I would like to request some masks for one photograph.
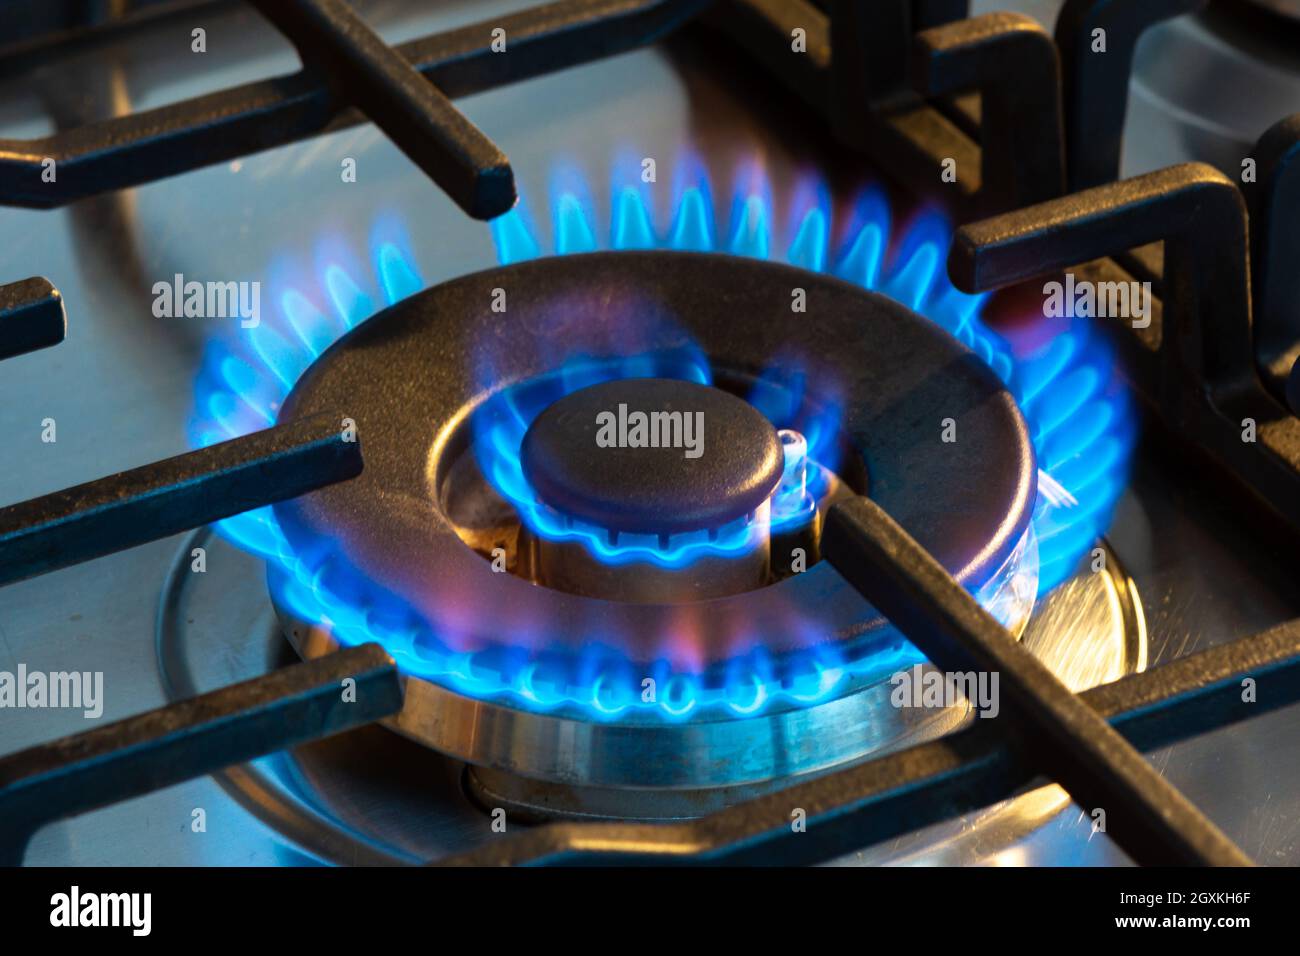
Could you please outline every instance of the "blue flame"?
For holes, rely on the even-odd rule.
[[[952,230],[943,215],[931,210],[920,215],[891,249],[891,207],[879,188],[865,189],[853,205],[843,241],[832,256],[832,211],[827,189],[815,181],[798,185],[788,221],[785,262],[823,272],[888,295],[937,323],[982,358],[1013,391],[1027,420],[1040,466],[1040,489],[1032,520],[1039,547],[1039,589],[1045,592],[1071,575],[1081,556],[1108,525],[1115,502],[1124,487],[1134,438],[1129,398],[1115,376],[1111,353],[1083,321],[1058,334],[1042,352],[1014,358],[1010,347],[980,320],[987,296],[963,294],[949,282],[944,267]],[[677,174],[675,211],[665,232],[656,234],[646,190],[633,180],[614,184],[609,246],[614,249],[651,248],[722,252],[771,259],[773,223],[770,189],[755,168],[738,178],[727,228],[720,230],[713,218],[710,183],[698,163],[689,160]],[[541,247],[523,204],[492,223],[499,259],[504,264],[541,255]],[[571,173],[557,182],[551,202],[568,220],[553,244],[557,255],[567,251],[563,235],[596,235],[585,214],[590,198],[563,185],[574,180]],[[761,382],[749,399],[777,424],[790,412],[785,403],[801,386],[766,389]],[[836,424],[832,415],[814,424],[819,433],[808,435],[811,448],[823,446]],[[773,363],[769,375],[798,377],[797,364]],[[494,451],[517,460],[517,445],[501,444]],[[502,492],[512,499],[527,492],[526,485]],[[581,250],[596,248],[587,240]]]
[[[711,372],[706,360],[693,349],[602,360],[579,356],[566,361],[558,373],[498,391],[475,413],[475,449],[480,468],[491,485],[514,506],[522,521],[535,533],[553,540],[578,542],[604,561],[614,564],[646,562],[669,568],[681,567],[706,554],[723,556],[743,553],[754,545],[758,529],[743,517],[716,530],[677,535],[662,541],[657,535],[620,534],[613,540],[605,530],[566,518],[540,504],[524,473],[520,453],[526,431],[538,414],[564,395],[601,382],[631,377],[671,378],[711,385]]]
[[[1022,550],[1037,548],[1037,588],[1043,592],[1068,576],[1107,524],[1125,480],[1134,434],[1127,396],[1113,375],[1111,355],[1085,322],[1078,322],[1032,353],[1013,349],[980,320],[985,297],[963,295],[949,284],[943,266],[951,229],[938,213],[923,213],[895,242],[889,203],[881,189],[868,189],[857,198],[838,232],[828,192],[815,181],[800,184],[787,215],[778,219],[769,186],[756,165],[741,170],[723,226],[715,220],[712,186],[701,164],[687,161],[676,171],[671,215],[656,226],[649,187],[635,167],[614,171],[608,230],[597,229],[584,178],[570,171],[557,176],[550,203],[551,247],[558,255],[596,249],[691,249],[767,259],[778,257],[803,268],[826,272],[894,297],[941,326],[980,356],[1013,391],[1028,421],[1040,468],[1039,494]],[[501,699],[528,709],[576,708],[593,719],[683,719],[714,711],[740,718],[779,704],[805,706],[840,694],[854,681],[881,677],[921,659],[918,651],[894,633],[854,658],[811,638],[805,651],[776,660],[762,647],[725,663],[723,675],[695,673],[663,660],[635,667],[611,644],[594,639],[577,657],[510,647],[458,651],[404,611],[399,600],[356,600],[355,587],[334,580],[320,561],[294,552],[268,506],[223,520],[217,529],[240,547],[267,559],[277,598],[299,617],[325,625],[345,645],[379,640],[405,671],[481,699]],[[258,326],[209,343],[197,381],[190,440],[198,448],[268,427],[297,378],[331,342],[378,310],[424,287],[396,222],[383,220],[371,236],[369,271],[342,242],[323,242],[312,278],[282,282],[270,298],[276,309]],[[570,357],[550,377],[497,393],[484,407],[480,438],[496,451],[479,459],[492,483],[525,511],[533,506],[517,467],[518,438],[547,398],[615,377],[658,375],[708,382],[711,372],[703,355],[687,351],[608,358]],[[806,401],[797,364],[775,363],[754,386],[749,399],[776,423],[787,422]],[[543,255],[539,231],[523,204],[490,224],[500,261],[505,264]],[[807,439],[810,480],[831,463],[838,424],[832,408],[799,423]],[[604,555],[610,559],[685,560],[689,554],[665,552],[658,542],[623,541],[627,549]],[[653,703],[641,700],[640,681],[652,676],[661,692]],[[804,499],[790,496],[773,509],[776,515],[799,513]],[[995,607],[1006,597],[982,590],[980,599]],[[745,544],[740,536],[718,535],[724,546]],[[673,547],[698,547],[700,542],[685,538]]]
[[[523,471],[522,448],[526,432],[538,415],[561,397],[588,386],[612,380],[639,377],[670,378],[712,385],[713,375],[707,358],[694,347],[601,359],[581,355],[569,357],[555,373],[497,390],[474,414],[474,448],[480,469],[493,488],[514,507],[521,520],[533,533],[550,540],[578,542],[602,561],[612,564],[644,562],[667,568],[681,568],[704,556],[731,557],[751,549],[763,537],[763,524],[744,516],[718,528],[669,536],[623,533],[611,537],[607,530],[560,514],[542,504]],[[827,399],[812,407],[804,400],[805,378],[777,363],[764,373],[754,386],[749,399],[777,428],[798,430],[807,443],[800,462],[806,473],[798,488],[780,488],[772,498],[767,527],[774,529],[793,527],[808,519],[835,466],[839,412],[837,403]]]

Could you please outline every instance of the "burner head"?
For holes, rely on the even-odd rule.
[[[771,497],[783,477],[785,454],[774,426],[753,405],[721,389],[680,379],[631,377],[594,384],[559,398],[540,413],[524,436],[520,451],[522,468],[542,505],[557,512],[570,531],[581,525],[595,531],[610,553],[603,555],[566,535],[534,535],[526,527],[521,534],[531,577],[546,586],[571,593],[625,602],[683,604],[761,588],[769,582]],[[702,534],[712,540],[724,537],[741,546],[689,560],[665,558]],[[630,558],[636,550],[659,554],[660,561]]]
[[[755,373],[783,355],[803,358],[810,383],[833,383],[842,395],[840,476],[854,492],[868,493],[962,582],[977,587],[1005,563],[1025,533],[1035,493],[1033,448],[1015,400],[988,365],[937,326],[892,300],[835,279],[772,263],[715,255],[646,252],[595,254],[532,260],[454,280],[402,301],[354,328],[306,370],[281,408],[281,420],[330,411],[355,420],[366,463],[361,477],[273,506],[284,534],[316,574],[314,582],[373,614],[402,601],[393,626],[424,641],[453,642],[448,653],[500,654],[507,664],[519,648],[579,667],[594,644],[609,645],[640,674],[664,660],[710,673],[759,647],[774,659],[800,660],[816,646],[851,653],[873,641],[884,620],[824,561],[768,587],[729,589],[729,596],[701,603],[592,600],[583,591],[537,586],[490,557],[514,543],[495,512],[460,495],[478,469],[473,432],[493,384],[552,381],[560,364],[555,355],[674,354],[687,344],[712,359],[715,380],[730,393],[753,387]],[[791,322],[791,288],[805,291],[809,315]],[[509,312],[492,311],[493,289],[509,289]],[[958,441],[943,441],[946,420],[956,422]],[[821,398],[820,388],[810,384],[808,402]],[[713,451],[706,425],[705,457]],[[423,666],[413,651],[408,668]]]
[[[822,274],[729,256],[658,252],[625,252],[535,259],[457,279],[403,300],[355,327],[306,370],[279,411],[283,421],[319,412],[348,416],[364,449],[365,468],[359,478],[274,505],[275,518],[296,563],[271,566],[272,591],[291,641],[308,657],[323,653],[337,634],[352,642],[380,639],[406,672],[407,704],[391,722],[400,732],[468,762],[569,786],[684,788],[731,786],[827,769],[898,739],[908,715],[880,701],[899,662],[916,654],[826,561],[766,583],[704,593],[688,582],[717,580],[699,560],[646,573],[639,557],[626,564],[622,538],[607,562],[585,568],[590,535],[571,543],[562,523],[538,546],[568,550],[535,575],[517,573],[530,530],[519,515],[541,495],[523,473],[523,441],[550,442],[537,416],[596,381],[678,377],[683,352],[707,357],[711,380],[730,394],[751,395],[773,425],[815,437],[799,410],[837,406],[838,415],[818,447],[837,450],[834,472],[851,493],[868,494],[968,588],[1017,580],[1036,489],[1033,447],[1014,398],[984,360],[901,303]],[[784,545],[784,525],[734,549],[754,563],[723,567],[756,582]],[[775,363],[798,368],[807,387],[788,413],[763,405],[771,383],[761,377]],[[617,376],[580,377],[617,355],[637,357]],[[784,480],[775,466],[757,488],[801,487],[798,467]],[[589,475],[550,469],[572,487],[604,489]],[[706,418],[703,461],[729,444],[714,441]],[[791,320],[791,289],[800,291],[808,315]],[[642,580],[663,582],[664,600],[644,594]],[[495,290],[509,290],[509,310],[494,311]],[[545,469],[541,450],[527,453],[535,477]],[[771,439],[737,441],[749,455]],[[495,437],[505,442],[494,456],[479,453]],[[563,573],[575,586],[538,586]],[[705,389],[712,409],[728,405]],[[566,367],[566,355],[592,359]],[[747,478],[767,473],[751,462]]]
[[[522,448],[523,467],[542,502],[567,516],[610,531],[664,536],[717,527],[755,512],[769,499],[782,477],[783,449],[774,427],[754,406],[718,388],[676,379],[618,379],[593,385],[563,397],[543,411],[528,430]]]

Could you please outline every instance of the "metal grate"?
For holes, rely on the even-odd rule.
[[[576,0],[547,4],[488,23],[482,23],[388,47],[339,0],[259,0],[257,6],[296,44],[305,66],[299,73],[239,86],[163,107],[63,131],[38,140],[0,140],[0,204],[41,208],[57,207],[85,197],[137,185],[336,130],[368,118],[374,121],[471,215],[487,219],[506,211],[516,201],[508,159],[447,100],[632,49],[657,40],[710,4],[704,0]],[[56,182],[42,182],[42,161],[52,157],[63,171]],[[492,30],[500,28],[509,39],[507,54],[492,51]]]
[[[820,863],[964,813],[975,811],[1043,783],[1033,761],[1004,733],[982,722],[969,729],[768,795],[688,823],[665,825],[598,823],[555,823],[497,840],[484,847],[437,862],[452,865],[513,865],[543,863],[649,863],[701,862],[727,865]],[[1078,697],[1138,749],[1157,749],[1300,700],[1300,621],[1291,623],[1085,691]],[[1248,673],[1269,689],[1269,699],[1246,707],[1241,704],[1241,676]],[[806,832],[792,832],[790,812],[794,806],[807,811]]]
[[[1214,458],[1231,478],[1300,528],[1300,424],[1283,403],[1296,403],[1300,330],[1284,307],[1296,278],[1284,264],[1295,248],[1300,119],[1284,120],[1260,141],[1260,182],[1253,192],[1256,326],[1252,331],[1249,236],[1244,201],[1233,183],[1208,167],[1187,165],[1116,183],[1123,102],[1137,36],[1152,22],[1201,6],[1204,0],[1119,5],[1100,0],[1068,0],[1054,40],[1026,18],[1003,14],[968,19],[962,0],[654,2],[600,0],[554,3],[506,18],[388,47],[340,0],[254,1],[301,52],[302,72],[28,142],[0,141],[0,203],[46,207],[154,180],[370,118],[470,215],[491,218],[514,203],[513,175],[507,159],[447,99],[652,42],[701,13],[817,108],[844,141],[926,192],[946,157],[980,173],[967,179],[959,216],[1002,213],[958,232],[949,268],[967,291],[991,289],[1085,262],[1105,276],[1149,275],[1164,291],[1156,322],[1129,337],[1126,360],[1135,385],[1173,434]],[[826,557],[941,666],[994,668],[1008,678],[1016,739],[985,725],[818,778],[683,825],[549,824],[442,863],[602,861],[814,862],[994,802],[1048,774],[1081,800],[1106,804],[1116,839],[1138,862],[1232,864],[1250,862],[1138,754],[1300,700],[1300,620],[1075,696],[1043,669],[878,507],[863,498],[833,510],[827,525]],[[394,713],[402,706],[396,669],[380,648],[367,645],[0,760],[0,853],[17,861],[32,830],[44,823]],[[327,416],[286,425],[0,510],[0,584],[19,580],[348,479],[361,471],[361,452]],[[32,279],[0,287],[0,359],[51,345],[64,337],[63,304],[48,280]],[[1118,40],[1119,56],[1084,58],[1080,45],[1099,22]],[[365,687],[360,706],[340,707],[337,682],[348,675]],[[792,26],[807,30],[808,57],[785,56]],[[40,183],[40,159],[71,165],[75,174]],[[1243,707],[1239,684],[1246,675],[1260,683],[1259,703]],[[792,840],[789,807],[808,811],[808,831]],[[1261,421],[1259,442],[1239,441],[1243,415]],[[490,51],[491,26],[506,27],[510,53]]]

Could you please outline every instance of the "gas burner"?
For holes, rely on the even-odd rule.
[[[366,641],[381,642],[407,675],[406,707],[387,723],[412,739],[473,766],[466,783],[476,795],[533,813],[617,805],[617,793],[641,792],[622,813],[662,819],[727,803],[766,787],[951,729],[968,711],[893,707],[888,679],[924,659],[820,557],[821,519],[840,497],[866,493],[886,508],[1015,634],[1024,630],[1036,597],[1068,578],[1109,517],[1132,436],[1124,396],[1112,383],[1109,357],[1081,324],[1056,330],[1047,346],[1016,358],[977,318],[982,299],[955,292],[938,269],[948,229],[938,215],[921,214],[891,251],[889,206],[876,189],[858,196],[841,249],[830,255],[831,211],[822,189],[799,206],[784,264],[768,261],[773,231],[765,185],[750,176],[725,231],[713,222],[708,181],[692,169],[661,239],[641,191],[629,185],[612,201],[611,252],[594,251],[596,233],[575,193],[555,191],[555,257],[546,258],[522,208],[492,223],[503,266],[422,291],[398,230],[386,228],[375,252],[377,282],[390,307],[373,316],[358,271],[336,262],[322,266],[321,294],[292,288],[280,297],[282,317],[211,353],[193,433],[201,445],[256,425],[256,418],[343,414],[366,446],[366,470],[356,481],[223,522],[222,532],[267,560],[273,600],[290,642],[307,658]],[[702,412],[710,423],[698,458],[684,448],[598,448],[598,416],[631,446],[630,412]],[[1113,599],[1096,633],[1131,632]],[[645,797],[668,789],[691,795],[684,804]],[[1122,639],[1120,673],[1137,659]]]
[[[916,653],[824,562],[767,584],[768,512],[785,468],[777,430],[840,395],[840,430],[825,446],[844,451],[839,473],[855,491],[869,491],[973,590],[1017,588],[1032,601],[1032,543],[1026,537],[1036,487],[1033,448],[1014,399],[990,368],[935,325],[884,296],[787,266],[704,254],[628,252],[541,259],[465,277],[405,300],[351,331],[308,369],[281,410],[281,420],[346,408],[366,446],[367,469],[355,482],[274,507],[288,543],[312,567],[311,592],[273,568],[272,590],[294,644],[309,657],[338,640],[317,625],[342,599],[409,674],[406,706],[395,725],[406,734],[470,762],[556,782],[608,786],[719,786],[768,780],[857,758],[882,743],[843,715],[879,707],[878,685]],[[704,453],[693,460],[673,449],[620,449],[607,461],[584,440],[600,411],[634,404],[649,409],[679,405],[706,414]],[[810,390],[790,422],[772,422],[732,392],[771,390],[771,357],[795,354],[811,341],[826,358],[806,374]],[[697,536],[705,570],[617,553],[620,545],[681,552],[677,537]],[[551,366],[545,356],[561,328],[596,385]],[[536,550],[536,577],[565,587],[538,587],[520,573],[519,529],[545,546]],[[686,354],[706,356],[713,385],[666,377]],[[597,354],[610,328],[636,347],[631,357]],[[526,472],[540,502],[519,515],[509,497],[528,503],[512,483]],[[708,554],[734,524],[741,557]],[[723,561],[739,564],[718,576],[728,594],[697,593]],[[470,370],[488,368],[498,380],[497,391],[484,395]],[[604,554],[570,535],[577,524],[589,525]],[[805,295],[808,314],[790,322],[793,289]],[[630,367],[654,373],[655,378],[623,378]],[[956,427],[960,441],[944,442],[945,427]],[[505,461],[521,462],[518,474],[503,474]],[[504,420],[524,438],[507,442]],[[492,311],[504,289],[508,310]],[[675,499],[690,507],[665,515]],[[891,722],[871,718],[877,735]]]

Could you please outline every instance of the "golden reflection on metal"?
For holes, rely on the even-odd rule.
[[[1108,556],[1106,569],[1095,573],[1087,571],[1064,583],[1043,602],[1021,641],[1073,691],[1077,692],[1112,681],[1146,667],[1146,630],[1133,582],[1114,568],[1114,556]]]
[[[566,845],[576,851],[583,852],[632,854],[652,856],[689,856],[702,853],[708,845],[679,836],[672,835],[669,827],[648,825],[644,835],[638,835],[624,826],[611,827],[608,834],[587,827],[577,832],[581,835]]]
[[[1021,641],[1073,691],[1081,691],[1147,668],[1148,657],[1146,622],[1136,587],[1107,546],[1102,569],[1093,573],[1088,567],[1040,600]],[[1015,845],[1074,806],[1063,788],[1053,785],[1041,787],[955,821],[938,825],[854,856],[852,863],[903,865],[956,865],[978,863],[1001,866],[1034,864],[1032,848]],[[1061,818],[1060,826],[1073,825]]]

